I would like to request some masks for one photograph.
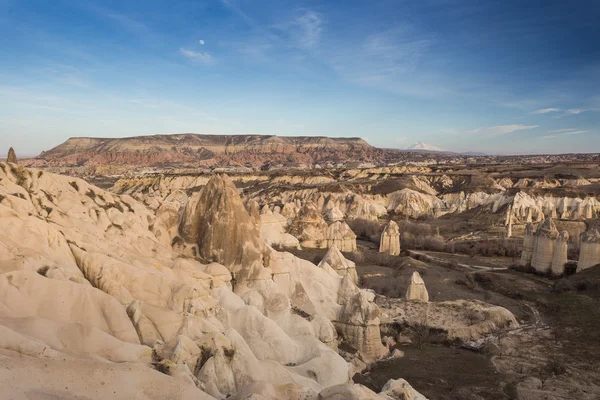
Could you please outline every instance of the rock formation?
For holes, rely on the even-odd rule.
[[[270,214],[265,214],[259,215],[260,231],[261,238],[270,246],[276,246],[286,248],[299,248],[300,246],[298,239],[286,232],[288,223],[288,219],[279,213],[272,213]]]
[[[193,218],[192,240],[198,245],[199,256],[208,261],[215,262],[225,265],[232,272],[234,279],[255,279],[263,267],[263,259],[264,247],[260,239],[260,232],[255,219],[251,218],[245,208],[236,188],[227,175],[215,175],[203,189],[197,204]]]
[[[566,264],[568,260],[568,247],[569,235],[567,231],[562,231],[556,239],[554,245],[554,252],[551,267],[551,273],[556,276],[562,275],[564,272]]]
[[[339,275],[344,276],[349,275],[353,283],[358,284],[358,276],[356,271],[356,267],[355,263],[345,258],[337,247],[334,244],[328,251],[325,256],[321,261],[318,266],[325,269],[325,263],[339,274]]]
[[[520,266],[530,266],[533,254],[534,242],[534,228],[532,224],[528,223],[525,228],[524,237],[520,262]]]
[[[347,223],[339,221],[330,225],[327,230],[326,237],[327,243],[327,247],[330,248],[336,246],[340,251],[345,252],[355,252],[357,249],[356,240],[356,236]]]
[[[393,256],[396,256],[400,254],[400,232],[398,224],[394,221],[390,221],[381,234],[380,245],[379,251]]]
[[[533,252],[531,260],[531,265],[537,272],[542,273],[551,272],[555,249],[555,243],[559,236],[559,232],[553,220],[551,218],[546,220],[540,224],[534,235],[534,239]]]
[[[578,272],[596,265],[600,264],[600,232],[596,229],[591,229],[581,235],[581,241],[579,259],[577,269]]]
[[[8,151],[7,160],[8,164],[9,163],[17,164],[18,162],[14,149],[11,146]]]
[[[296,237],[300,242],[301,246],[312,248],[326,248],[327,244],[326,235],[328,228],[327,224],[315,205],[308,201],[300,210],[292,222],[289,231],[289,233]]]
[[[407,300],[429,302],[429,296],[423,280],[418,272],[414,271],[410,278],[409,285],[407,289],[405,297]]]

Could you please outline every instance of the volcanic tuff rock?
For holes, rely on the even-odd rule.
[[[591,229],[581,235],[581,245],[578,265],[577,268],[577,272],[578,272],[596,265],[600,264],[600,232],[596,229]]]
[[[326,248],[327,244],[326,237],[328,226],[314,203],[306,202],[298,212],[291,225],[289,231],[289,233],[296,237],[300,242],[301,246],[312,248]]]
[[[391,220],[385,228],[381,235],[379,251],[391,255],[395,256],[400,254],[400,230],[398,224],[394,221]]]
[[[173,399],[267,396],[274,398],[315,398],[324,388],[349,383],[349,365],[333,349],[337,344],[336,327],[345,341],[366,360],[374,360],[385,353],[379,333],[379,312],[371,293],[359,289],[348,275],[344,277],[327,265],[318,266],[289,254],[272,250],[259,239],[257,220],[246,212],[237,191],[226,176],[215,176],[197,196],[174,194],[158,214],[127,195],[114,195],[82,180],[0,162],[0,377],[0,387],[11,397],[64,397],[65,386],[77,398],[97,398],[97,393],[111,389],[111,398]],[[173,226],[188,227],[202,257],[227,264],[204,264],[192,257],[181,257],[173,244],[164,239],[175,234]],[[228,232],[229,240],[213,228],[217,225]],[[176,208],[182,221],[175,222]],[[184,243],[189,237],[176,236]]]
[[[554,255],[554,248],[555,242],[559,235],[559,232],[553,220],[549,219],[540,224],[534,235],[534,240],[533,253],[531,261],[531,266],[537,271],[543,273],[547,272],[551,270],[552,262]]]
[[[339,274],[343,276],[349,275],[352,280],[355,284],[358,284],[358,276],[356,271],[356,267],[355,263],[345,258],[337,247],[334,244],[328,251],[325,256],[321,261],[318,266],[325,269],[325,264],[332,268]]]
[[[355,252],[357,249],[356,240],[356,236],[346,222],[337,221],[330,225],[327,230],[326,237],[327,243],[327,247],[332,248],[330,247],[336,246],[340,250],[344,252]]]
[[[429,301],[429,296],[423,280],[418,272],[414,271],[410,278],[409,285],[406,292],[405,298],[408,300],[413,300],[427,302]]]
[[[14,149],[11,146],[8,151],[7,160],[8,164],[9,163],[17,164],[18,162]]]
[[[194,242],[198,245],[199,255],[206,260],[220,263],[229,268],[233,275],[234,279],[256,279],[263,266],[264,245],[260,240],[259,228],[256,220],[252,219],[246,210],[236,188],[227,175],[217,175],[210,180],[202,190],[193,217],[192,237],[187,239]]]

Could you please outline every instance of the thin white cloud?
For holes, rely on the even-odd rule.
[[[503,135],[511,133],[518,131],[532,129],[540,127],[536,125],[520,125],[516,124],[514,125],[508,125],[498,126],[483,128],[479,128],[466,132],[472,134],[479,134],[489,136],[496,136]]]
[[[199,52],[192,50],[184,48],[180,48],[180,53],[185,57],[192,60],[200,63],[204,65],[211,65],[214,61],[213,57],[209,53],[205,52]]]
[[[294,23],[300,31],[300,33],[297,38],[297,43],[299,47],[306,49],[311,49],[316,47],[319,43],[323,29],[322,26],[322,19],[318,14],[310,10],[306,10],[295,19]]]
[[[551,133],[562,133],[571,131],[575,131],[578,129],[572,128],[569,128],[565,129],[561,129],[548,131]]]
[[[287,42],[288,45],[304,50],[314,50],[320,45],[324,22],[320,14],[309,9],[299,9],[291,19],[270,26],[271,29],[278,32],[279,38]]]
[[[530,113],[531,114],[543,114],[555,112],[559,112],[562,110],[559,108],[545,108],[543,109],[539,109]]]
[[[566,115],[576,115],[584,112],[589,110],[583,109],[570,109],[566,111]]]
[[[561,135],[545,135],[547,136],[542,136],[543,139],[547,139],[556,138],[560,136]]]
[[[586,133],[590,131],[584,130],[580,130],[578,131],[573,131],[565,132],[565,135],[576,135]]]

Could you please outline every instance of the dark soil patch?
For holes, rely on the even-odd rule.
[[[418,391],[430,399],[455,400],[461,400],[465,398],[465,393],[477,394],[487,400],[502,399],[506,398],[502,391],[502,376],[498,374],[488,357],[484,355],[461,349],[429,345],[422,350],[412,347],[403,348],[405,355],[401,358],[388,360],[378,363],[367,373],[354,375],[353,380],[379,392],[389,379],[395,379],[404,378]]]

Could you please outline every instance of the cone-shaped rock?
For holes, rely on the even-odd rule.
[[[8,163],[12,163],[17,164],[18,162],[14,149],[11,147],[10,147],[8,152],[7,161]]]
[[[334,244],[328,251],[324,257],[319,264],[319,267],[322,267],[326,263],[338,273],[339,275],[344,276],[349,275],[352,280],[354,284],[358,284],[358,278],[355,263],[345,258],[338,248]]]
[[[236,188],[228,176],[224,175],[215,175],[203,189],[196,207],[193,219],[193,234],[201,257],[209,261],[217,262],[224,265],[233,273],[235,278],[252,276],[259,269],[263,268],[263,244],[260,239],[259,229],[256,220],[248,214]]]
[[[424,282],[419,273],[416,270],[412,275],[410,279],[409,285],[405,296],[407,300],[414,300],[428,302],[429,300],[429,296]]]
[[[356,236],[349,226],[345,222],[337,221],[328,227],[327,232],[327,247],[337,246],[341,251],[346,252],[355,252],[357,249],[356,240]]]
[[[400,232],[399,227],[396,222],[390,221],[382,233],[380,243],[380,247],[379,252],[386,253],[392,255],[400,255]]]

